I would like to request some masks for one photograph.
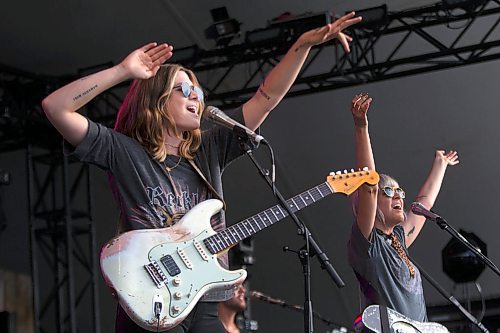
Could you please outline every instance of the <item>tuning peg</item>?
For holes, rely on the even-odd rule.
[[[329,175],[331,176],[335,176],[335,172],[330,172]]]
[[[344,174],[348,173],[346,169],[345,168],[343,172],[346,173]]]
[[[352,169],[350,171],[351,173],[355,173],[353,172],[356,170]]]
[[[336,174],[339,175],[342,173],[339,169],[337,172],[336,170]]]
[[[364,171],[368,171],[369,169],[369,168],[365,166],[365,168],[364,166],[362,170]]]

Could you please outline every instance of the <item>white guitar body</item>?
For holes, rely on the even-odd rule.
[[[394,310],[387,308],[388,320],[389,321],[388,325],[391,332],[396,333],[449,333],[448,329],[444,326],[438,323],[430,322],[421,322],[410,319]],[[367,328],[372,331],[378,333],[390,333],[388,332],[383,332],[382,327],[380,309],[380,305],[371,305],[364,309],[360,323],[355,324],[355,329],[357,332],[362,331],[363,328]]]
[[[228,271],[220,266],[216,255],[210,254],[202,240],[216,233],[210,226],[210,217],[222,209],[222,204],[219,200],[211,199],[198,204],[173,226],[165,229],[146,229],[127,232],[109,241],[101,250],[101,270],[108,286],[112,289],[120,304],[133,321],[143,328],[152,331],[168,330],[183,321],[203,295],[207,294],[203,299],[213,301],[226,299],[231,297],[234,286],[244,281],[247,275],[245,270]]]
[[[111,240],[103,246],[100,257],[101,271],[107,283],[130,318],[139,326],[150,331],[164,331],[174,327],[185,319],[200,299],[207,301],[220,301],[228,299],[232,296],[234,286],[243,282],[247,275],[245,270],[228,271],[219,265],[217,257],[239,242],[288,216],[288,212],[277,205],[216,233],[211,227],[209,218],[222,209],[223,203],[215,198],[198,203],[184,217],[171,227],[162,229],[148,229],[129,231]],[[379,180],[379,175],[373,170],[364,169],[356,171],[332,173],[327,177],[327,181],[287,200],[286,204],[291,211],[296,212],[333,193],[351,194],[364,183],[375,185]]]

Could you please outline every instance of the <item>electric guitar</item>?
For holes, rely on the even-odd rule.
[[[223,205],[220,200],[210,199],[196,205],[174,225],[168,228],[135,230],[124,233],[107,242],[101,249],[100,258],[101,271],[107,284],[128,316],[139,326],[150,331],[161,331],[170,329],[182,322],[201,298],[206,301],[220,301],[231,297],[235,286],[243,282],[246,277],[246,271],[242,269],[231,271],[222,268],[217,261],[217,256],[246,238],[288,216],[288,214],[279,204],[216,233],[210,226],[210,217],[219,211]],[[358,171],[330,173],[325,182],[286,201],[292,212],[298,211],[332,193],[351,194],[364,183],[375,185],[379,180],[378,172],[365,169]]]
[[[364,328],[377,333],[449,333],[448,329],[444,326],[438,323],[430,322],[421,322],[410,319],[394,310],[387,308],[381,307],[378,305],[371,305],[366,308],[360,316],[355,321],[354,326],[355,332],[362,332]],[[383,332],[382,313],[385,309],[387,310],[388,326],[389,332]]]

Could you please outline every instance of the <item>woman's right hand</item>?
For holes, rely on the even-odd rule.
[[[140,48],[135,50],[126,57],[119,65],[125,72],[127,77],[131,79],[148,79],[154,76],[165,61],[172,57],[173,53],[173,47],[165,43],[159,45],[154,42],[147,44]]]
[[[365,93],[366,94],[359,94],[354,97],[351,103],[351,112],[353,116],[356,127],[366,127],[368,123],[367,117],[367,113],[371,103],[373,99],[369,95]]]

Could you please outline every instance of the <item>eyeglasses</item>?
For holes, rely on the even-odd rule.
[[[404,190],[399,187],[396,187],[386,186],[382,189],[385,195],[391,198],[396,194],[401,198],[403,199],[405,198],[405,194]]]
[[[201,88],[197,86],[191,85],[186,81],[183,81],[180,85],[176,86],[173,87],[174,90],[180,90],[182,93],[184,97],[188,98],[192,92],[196,93],[198,101],[201,102],[204,98],[204,94]]]

